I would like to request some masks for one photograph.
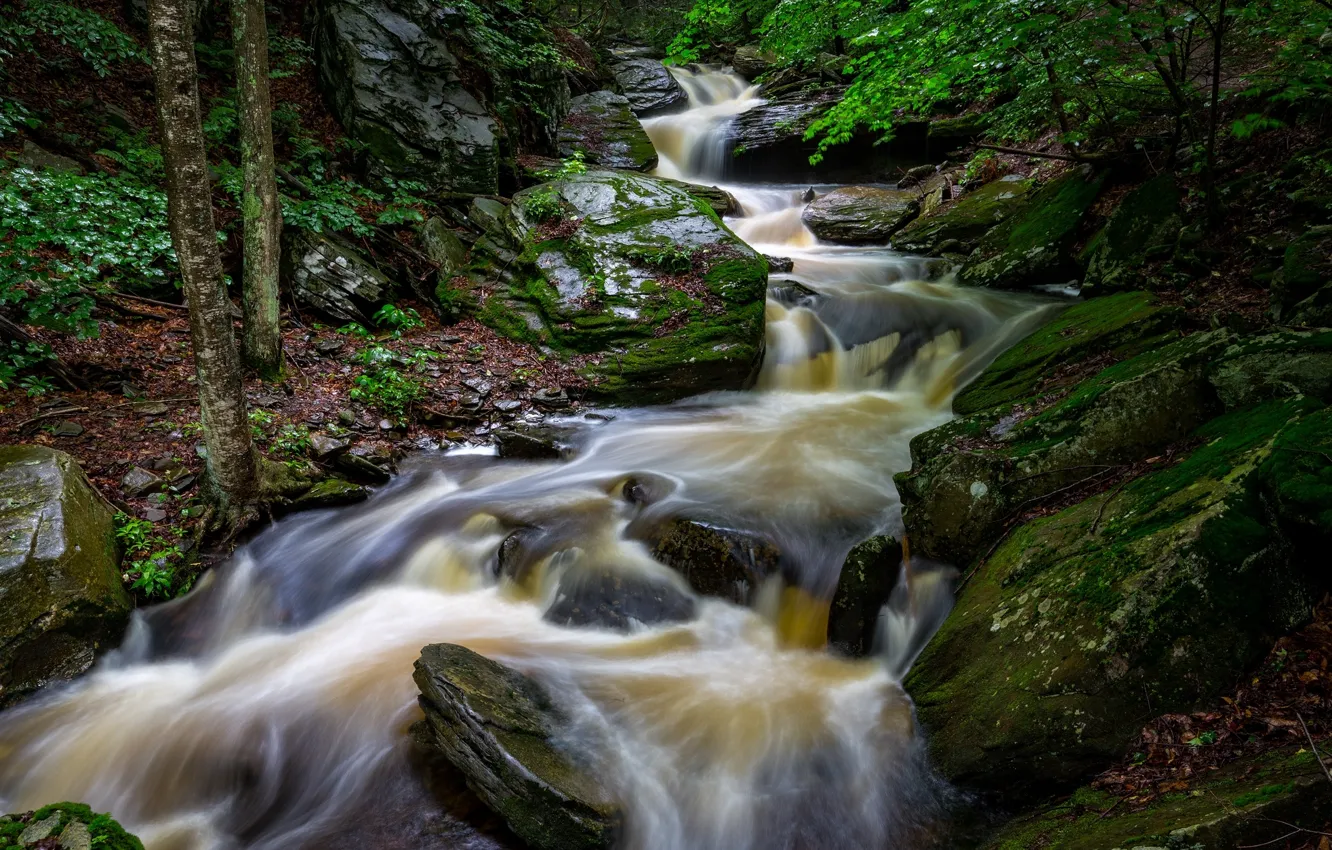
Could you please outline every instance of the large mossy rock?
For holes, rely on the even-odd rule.
[[[88,805],[66,802],[48,805],[33,812],[0,816],[0,850],[18,850],[22,848],[57,848],[67,850],[145,850],[139,838],[127,832],[108,814],[95,814]]]
[[[288,228],[284,231],[281,268],[284,287],[303,305],[335,319],[367,325],[376,308],[388,300],[392,283],[356,249],[341,238],[296,228]]]
[[[733,70],[748,80],[752,80],[761,75],[777,67],[780,61],[780,57],[771,51],[765,50],[758,45],[744,45],[736,48],[731,63]]]
[[[909,223],[920,212],[920,202],[915,192],[864,186],[842,187],[827,193],[808,204],[802,214],[802,220],[818,238],[828,241],[853,244],[883,243]]]
[[[496,121],[462,82],[459,63],[447,45],[450,28],[466,26],[465,18],[422,0],[319,0],[314,29],[315,57],[321,82],[333,112],[352,137],[364,145],[376,170],[398,177],[421,181],[437,189],[494,194],[499,190],[500,150]]]
[[[1315,555],[1332,537],[1325,506],[1332,502],[1332,463],[1322,454],[1303,455],[1311,447],[1332,445],[1332,413],[1318,401],[1300,399],[1274,402],[1224,415],[1193,432],[1198,446],[1179,462],[1013,530],[962,589],[951,615],[906,680],[929,736],[934,763],[949,779],[1014,799],[1071,787],[1121,755],[1147,715],[1187,711],[1215,697],[1267,651],[1274,639],[1304,621],[1328,580]]]
[[[644,57],[622,58],[612,63],[611,72],[635,114],[643,116],[681,109],[687,105],[688,99],[684,90],[663,64],[656,59]]]
[[[668,183],[643,175],[597,170],[529,189],[516,195],[503,220],[512,250],[521,255],[507,269],[511,281],[505,291],[492,294],[480,310],[480,318],[506,335],[547,345],[561,353],[590,355],[583,370],[592,396],[626,404],[664,402],[711,390],[743,388],[753,372],[763,349],[767,262],[730,232],[708,205]],[[489,259],[497,270],[507,265],[501,253]]]
[[[1292,242],[1286,250],[1281,274],[1272,289],[1272,312],[1280,321],[1289,318],[1292,313],[1305,312],[1304,323],[1310,323],[1309,318],[1313,316],[1313,304],[1305,305],[1300,303],[1314,296],[1322,288],[1332,283],[1332,224],[1311,228]],[[1301,310],[1292,310],[1299,303]]]
[[[1034,193],[1022,211],[1008,218],[981,239],[960,275],[960,281],[968,285],[1015,289],[1022,289],[1043,285],[1067,283],[1082,276],[1073,251],[1080,226],[1100,192],[1105,175],[1084,166],[1069,171],[1049,181]]]
[[[1316,832],[1326,825],[1326,813],[1332,809],[1332,785],[1323,774],[1313,753],[1300,748],[1283,750],[1237,761],[1199,778],[1190,789],[1164,795],[1140,809],[1120,799],[1090,787],[1081,788],[1064,801],[1013,821],[986,842],[985,850],[1029,850],[1040,846],[1065,850],[1104,850],[1108,848],[1201,848],[1215,850],[1242,847],[1283,846],[1281,839],[1300,829]]]
[[[10,705],[50,682],[72,679],[88,669],[99,652],[120,638],[133,603],[121,584],[111,509],[97,496],[73,458],[62,452],[38,446],[0,446],[0,707]]]
[[[617,806],[590,768],[577,762],[557,742],[571,730],[570,720],[552,703],[544,689],[530,678],[460,646],[440,643],[423,648],[413,676],[421,692],[420,703],[426,717],[418,727],[420,737],[460,770],[478,796],[504,819],[512,831],[536,850],[596,850],[612,846],[619,817]]]
[[[969,253],[986,233],[1026,206],[1035,185],[1029,179],[1013,176],[993,181],[913,221],[895,236],[892,243],[898,250],[929,255]]]
[[[1112,214],[1104,230],[1094,239],[1087,252],[1088,267],[1083,283],[1083,291],[1100,293],[1143,288],[1143,266],[1150,261],[1169,256],[1174,250],[1182,224],[1180,213],[1180,194],[1173,175],[1163,174],[1141,185],[1128,194]]]
[[[625,97],[610,91],[599,91],[573,98],[569,112],[559,129],[558,142],[560,156],[571,157],[581,150],[587,162],[608,168],[651,171],[658,162],[657,152]]]

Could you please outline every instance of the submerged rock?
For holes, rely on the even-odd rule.
[[[1149,261],[1167,257],[1173,252],[1182,225],[1179,192],[1173,174],[1164,174],[1147,182],[1130,192],[1115,210],[1105,228],[1093,241],[1087,251],[1087,270],[1083,285],[1084,292],[1104,292],[1141,288],[1143,284],[1142,266]]]
[[[1022,210],[1007,218],[981,239],[960,275],[960,281],[968,285],[1020,289],[1049,284],[1061,284],[1080,277],[1080,269],[1072,252],[1078,229],[1100,191],[1105,176],[1084,165],[1056,177],[1036,191]]]
[[[865,186],[855,186],[836,189],[820,197],[808,205],[802,213],[802,220],[819,239],[835,242],[855,244],[872,243],[886,243],[889,238],[909,223],[921,211],[917,193]]]
[[[687,95],[681,86],[661,62],[656,59],[644,57],[624,58],[612,63],[611,71],[636,115],[643,116],[681,108],[687,105]]]
[[[619,817],[617,806],[590,766],[580,764],[559,744],[571,731],[569,719],[553,704],[542,687],[528,677],[460,646],[439,644],[424,647],[413,676],[421,691],[420,704],[426,717],[418,726],[420,737],[458,768],[484,803],[501,815],[514,833],[537,850],[595,850],[612,846]]]
[[[334,319],[353,322],[368,326],[375,309],[387,300],[392,285],[387,277],[362,256],[360,252],[340,238],[296,228],[287,228],[283,233],[282,275],[284,285],[300,303]]]
[[[49,805],[30,813],[0,816],[0,848],[27,847],[69,850],[144,850],[143,845],[138,838],[127,832],[108,814],[96,814],[87,805],[64,802]]]
[[[657,152],[625,97],[608,91],[599,91],[574,98],[559,131],[558,142],[560,156],[571,157],[580,150],[588,163],[610,168],[649,171],[656,167],[658,160]]]
[[[517,194],[503,224],[522,256],[508,268],[508,289],[490,296],[478,315],[485,323],[514,338],[544,344],[562,353],[590,355],[582,372],[589,382],[587,394],[625,404],[668,401],[710,390],[742,388],[750,377],[762,350],[767,266],[763,258],[733,235],[708,206],[676,187],[651,177],[620,172],[592,171]],[[497,254],[490,260],[497,270],[506,266]]]
[[[894,236],[893,246],[902,251],[933,255],[943,253],[968,254],[986,233],[1017,212],[1025,208],[1034,184],[1029,179],[1013,176],[993,181],[955,200],[938,205],[931,214],[918,217]]]
[[[583,627],[588,626],[624,632],[629,632],[641,627],[688,621],[696,616],[695,600],[674,583],[618,570],[594,570],[587,574],[572,575],[563,579],[543,617],[548,621],[562,626]]]
[[[375,169],[399,178],[417,180],[440,189],[492,194],[498,191],[500,152],[496,121],[462,83],[459,63],[446,43],[450,27],[467,25],[461,16],[441,14],[433,6],[398,0],[321,0],[316,6],[313,43],[319,78],[333,112],[351,136],[364,145]]]
[[[72,679],[88,669],[98,654],[120,639],[133,602],[122,586],[111,511],[93,490],[75,460],[65,453],[37,446],[0,446],[0,601],[0,708],[12,704],[51,682]]]
[[[694,591],[701,595],[724,599],[740,605],[752,604],[759,588],[768,577],[778,574],[780,553],[770,542],[756,535],[694,521],[680,520],[671,524],[655,543],[652,554],[654,558],[681,573]]]

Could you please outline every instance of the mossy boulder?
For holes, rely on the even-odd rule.
[[[1146,716],[1190,710],[1212,699],[1266,652],[1274,638],[1304,621],[1328,580],[1315,565],[1327,539],[1326,505],[1332,496],[1332,463],[1319,447],[1332,445],[1332,414],[1318,400],[1292,398],[1220,416],[1192,433],[1197,445],[1183,460],[1013,530],[962,588],[953,612],[906,680],[929,738],[934,763],[949,779],[1015,800],[1071,787],[1120,756]]]
[[[1064,800],[1007,824],[985,843],[986,850],[1029,850],[1033,848],[1060,848],[1064,850],[1104,850],[1108,848],[1199,848],[1217,850],[1240,847],[1282,846],[1281,838],[1290,836],[1292,828],[1319,831],[1326,825],[1326,813],[1332,809],[1332,785],[1321,771],[1313,752],[1293,748],[1238,760],[1198,778],[1188,789],[1163,795],[1142,809],[1092,787],[1080,788]]]
[[[650,139],[632,110],[629,99],[610,91],[598,91],[573,98],[569,111],[559,129],[558,142],[560,156],[571,157],[582,151],[586,162],[609,168],[649,171],[656,167],[658,155]]]
[[[1110,292],[1140,288],[1143,284],[1143,267],[1148,262],[1170,256],[1174,250],[1182,224],[1180,213],[1180,193],[1173,175],[1167,173],[1152,179],[1130,192],[1112,214],[1104,230],[1096,236],[1087,251],[1087,269],[1083,284],[1084,292]]]
[[[893,244],[898,250],[929,255],[969,253],[985,234],[1019,211],[1026,207],[1028,197],[1034,189],[1034,183],[1026,178],[1011,176],[993,181],[953,201],[945,202],[930,214],[916,219],[896,234]]]
[[[88,669],[98,654],[119,640],[133,604],[122,585],[111,511],[93,490],[74,458],[43,446],[0,446],[0,707],[10,705],[51,682],[73,679]]]
[[[916,193],[868,186],[851,186],[831,191],[808,204],[802,214],[802,220],[818,238],[828,241],[853,244],[883,243],[909,223],[920,212],[920,203]]]
[[[1332,327],[1332,281],[1320,287],[1314,294],[1299,302],[1285,314],[1284,321],[1291,326],[1323,328]]]
[[[903,516],[915,548],[927,557],[963,566],[978,558],[1002,532],[1006,522],[1026,508],[1122,466],[1146,459],[1185,437],[1221,410],[1207,376],[1208,365],[1231,343],[1231,335],[1225,331],[1189,337],[1111,366],[1061,395],[1057,391],[1045,398],[1031,398],[959,419],[916,437],[911,444],[913,468],[897,478],[903,504]]]
[[[1332,403],[1332,331],[1311,332],[1280,332],[1238,339],[1208,366],[1208,379],[1226,409],[1239,409],[1266,401],[1303,395]]]
[[[22,850],[29,847],[56,848],[64,850],[145,850],[138,838],[124,830],[109,814],[97,814],[84,804],[63,802],[49,805],[32,812],[0,816],[0,850]]]
[[[405,0],[321,0],[316,4],[313,42],[319,78],[333,112],[352,137],[364,145],[373,171],[403,179],[417,180],[440,189],[494,194],[498,191],[501,154],[497,123],[462,81],[462,68],[447,44],[452,27],[467,25],[461,14],[439,14],[433,5]]]
[[[583,371],[590,396],[624,404],[664,402],[711,390],[742,388],[753,373],[763,348],[767,262],[726,228],[711,207],[681,189],[651,177],[622,172],[593,171],[519,192],[505,215],[503,227],[519,257],[509,265],[507,289],[489,296],[479,318],[509,336],[546,345],[560,353],[585,355]],[[489,260],[496,269],[506,266],[499,254]]]
[[[516,835],[536,850],[596,850],[612,846],[619,818],[618,807],[591,767],[580,763],[557,742],[572,731],[571,721],[551,700],[545,689],[532,679],[461,646],[438,644],[425,647],[415,666],[414,678],[421,692],[419,701],[426,718],[416,726],[418,738],[439,752],[462,773],[482,801],[500,815]]]
[[[1272,312],[1279,321],[1285,318],[1296,305],[1316,294],[1320,288],[1332,282],[1332,224],[1311,228],[1292,242],[1286,250],[1281,274],[1272,289]]]
[[[1041,285],[1066,283],[1082,276],[1072,250],[1081,224],[1099,194],[1105,175],[1085,165],[1063,173],[1039,188],[1024,209],[987,233],[970,256],[958,279],[967,285],[1014,289],[1023,289]]]
[[[929,122],[927,134],[928,153],[933,156],[942,156],[958,148],[969,144],[986,133],[993,122],[989,113],[977,112],[950,118],[936,119]]]

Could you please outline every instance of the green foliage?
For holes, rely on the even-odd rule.
[[[295,458],[304,457],[311,445],[308,427],[286,424],[281,427],[272,442],[272,451]]]
[[[405,416],[412,405],[425,397],[424,387],[415,379],[405,375],[399,370],[390,366],[378,365],[354,379],[351,394],[352,399],[377,409],[386,414],[398,417]]]
[[[359,324],[353,322],[345,325],[337,329],[337,333],[351,336],[356,339],[369,340],[374,337],[366,328]]]
[[[118,512],[113,517],[116,538],[124,554],[126,575],[133,577],[131,587],[145,596],[167,599],[188,589],[188,582],[181,579],[179,574],[184,562],[184,555],[178,544],[161,534],[153,523]]]
[[[585,174],[588,170],[585,161],[585,153],[582,149],[574,151],[571,157],[562,158],[560,167],[556,169],[547,169],[537,172],[539,176],[548,181],[566,180],[574,176]]]
[[[91,317],[94,290],[110,285],[163,282],[176,261],[167,225],[165,193],[132,179],[101,174],[82,175],[49,169],[36,172],[23,167],[0,172],[0,304],[19,307],[26,322],[90,336],[97,328]]]
[[[0,140],[16,132],[22,127],[32,128],[40,125],[40,121],[22,104],[7,97],[0,97]],[[4,56],[4,52],[0,49],[0,61]]]
[[[561,216],[564,208],[558,190],[552,186],[544,186],[532,191],[530,195],[524,200],[524,210],[535,218],[539,222],[551,221]]]
[[[149,140],[148,130],[141,130],[134,134],[129,134],[119,130],[111,129],[109,146],[96,152],[110,159],[141,182],[147,184],[162,184],[165,179],[164,164],[160,147]]]
[[[270,32],[269,37],[270,78],[279,79],[294,76],[313,62],[313,48],[303,39],[293,38]]]
[[[398,333],[424,327],[424,323],[420,317],[419,313],[413,308],[402,309],[392,304],[386,304],[376,312],[373,318],[377,325],[390,329]]]
[[[479,64],[493,69],[497,78],[507,80],[513,87],[514,99],[540,117],[547,117],[540,105],[544,100],[549,83],[543,81],[570,67],[545,22],[533,9],[521,0],[435,0],[447,9],[446,14],[462,17],[454,32],[483,61]]]
[[[95,11],[55,0],[23,0],[17,10],[7,10],[4,16],[0,16],[0,63],[17,51],[29,52],[38,49],[34,36],[46,36],[71,49],[102,78],[110,75],[113,66],[127,62],[147,62],[147,55],[135,40]]]
[[[33,376],[19,376],[22,371],[36,367],[51,358],[52,354],[49,346],[34,342],[22,343],[10,341],[0,348],[0,389],[10,389],[16,386],[23,386],[31,393]]]
[[[635,249],[628,252],[628,258],[643,265],[660,270],[669,274],[686,274],[693,270],[693,255],[691,251],[677,247],[665,247],[663,248],[647,248]]]

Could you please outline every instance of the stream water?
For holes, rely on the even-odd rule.
[[[289,518],[259,537],[184,599],[136,615],[123,646],[87,677],[0,717],[0,811],[20,811],[68,798],[111,812],[155,850],[222,848],[484,848],[516,846],[490,819],[422,782],[409,757],[408,726],[419,717],[411,667],[425,643],[459,643],[537,677],[575,720],[571,739],[625,806],[623,847],[637,850],[923,847],[933,828],[942,786],[930,777],[901,677],[951,604],[947,568],[914,562],[898,573],[896,593],[880,618],[878,651],[871,659],[841,659],[821,647],[827,607],[847,550],[870,534],[901,531],[893,474],[909,467],[908,440],[947,419],[953,392],[1044,314],[1041,304],[928,280],[924,262],[885,250],[821,245],[799,220],[806,186],[738,186],[725,183],[725,121],[759,102],[760,92],[723,69],[680,69],[691,110],[644,121],[662,156],[661,174],[725,187],[743,207],[731,228],[758,250],[795,261],[791,273],[772,276],[767,352],[757,389],[580,422],[578,454],[566,463],[519,463],[472,456],[425,456],[364,506]],[[699,599],[692,621],[620,632],[553,625],[542,613],[582,585],[609,574],[688,590],[677,575],[651,558],[643,534],[678,516],[764,535],[782,551],[783,573],[754,591],[752,607]],[[523,572],[496,574],[501,543],[523,528]]]

